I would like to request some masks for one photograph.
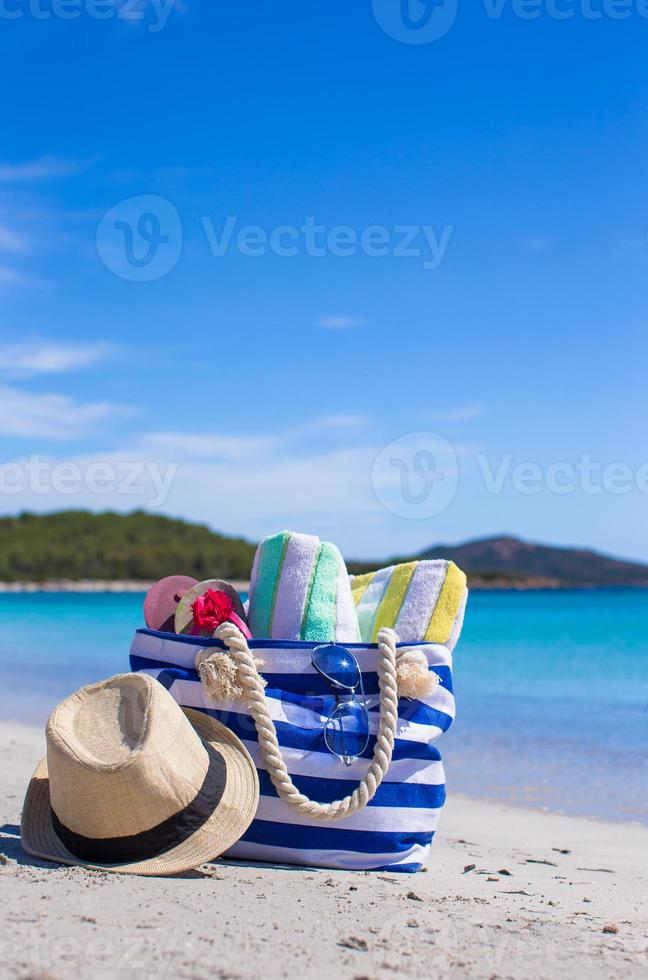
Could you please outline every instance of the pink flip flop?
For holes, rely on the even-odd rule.
[[[144,614],[146,625],[151,629],[164,632],[175,632],[175,617],[178,604],[186,593],[198,584],[197,579],[187,576],[180,576],[176,575],[164,578],[153,585],[147,594],[144,603]]]

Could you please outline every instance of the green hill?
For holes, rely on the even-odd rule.
[[[42,582],[50,580],[123,580],[152,581],[169,574],[189,574],[200,580],[211,577],[245,581],[249,578],[256,545],[242,538],[233,538],[214,532],[206,526],[137,511],[126,515],[110,513],[95,514],[83,511],[68,511],[44,515],[25,513],[17,517],[0,518],[0,582]],[[648,586],[648,565],[622,561],[584,549],[561,548],[525,542],[513,537],[497,537],[470,541],[458,546],[439,545],[415,555],[367,562],[348,562],[350,572],[370,571],[398,561],[438,557],[452,559],[469,574],[472,588],[500,586],[547,587]]]
[[[10,582],[67,579],[76,581],[84,579],[152,581],[165,575],[178,573],[192,575],[200,580],[210,577],[233,579],[248,579],[256,546],[240,538],[232,538],[213,532],[208,527],[137,511],[126,515],[111,513],[94,514],[81,511],[67,511],[46,515],[22,514],[18,517],[0,518],[0,581]]]

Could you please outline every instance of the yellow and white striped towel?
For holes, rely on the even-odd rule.
[[[362,641],[375,642],[381,627],[393,627],[402,642],[419,642],[423,641],[444,644],[452,651],[460,634],[468,594],[465,575],[454,562],[442,560],[421,560],[391,566],[371,573],[351,577],[351,587],[358,616]]]

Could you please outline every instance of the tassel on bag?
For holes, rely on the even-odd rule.
[[[440,681],[439,675],[429,669],[427,658],[422,651],[413,649],[402,649],[397,654],[396,663],[397,667],[396,671],[398,691],[398,697],[406,699],[414,699],[419,700],[429,696],[434,692]]]
[[[243,688],[240,682],[238,667],[231,655],[225,651],[207,649],[200,650],[196,657],[195,666],[201,681],[207,693],[216,700],[234,701],[243,698]],[[255,659],[257,668],[260,672],[265,663],[261,659]],[[262,683],[266,685],[265,680],[261,677]]]
[[[216,700],[240,700],[243,695],[237,664],[228,652],[205,649],[198,652],[195,664],[202,683],[207,693]],[[396,673],[399,697],[406,699],[421,699],[431,695],[439,683],[439,676],[434,672],[429,670],[426,655],[421,651],[404,649],[398,652],[396,659]],[[256,666],[260,673],[264,664],[262,660],[256,659]]]

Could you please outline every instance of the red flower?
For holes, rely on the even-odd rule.
[[[209,589],[203,595],[198,597],[192,605],[194,628],[194,633],[212,635],[218,626],[227,620],[234,610],[233,599],[225,592]]]

